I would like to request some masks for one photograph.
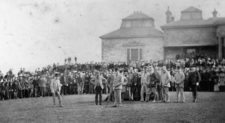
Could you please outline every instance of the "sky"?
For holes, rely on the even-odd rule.
[[[73,60],[76,55],[79,62],[101,61],[101,41],[100,36],[110,32],[119,28],[121,23],[121,19],[131,14],[135,11],[140,11],[155,19],[156,28],[160,29],[160,26],[166,23],[165,17],[165,13],[168,7],[168,5],[176,20],[180,20],[180,11],[190,6],[197,7],[203,11],[203,18],[207,19],[207,18],[212,17],[212,11],[216,8],[219,17],[225,17],[225,0],[0,0],[0,69],[3,73],[11,69],[16,73],[21,67],[32,71],[39,67],[50,65],[54,63],[64,64],[64,58],[72,57]]]

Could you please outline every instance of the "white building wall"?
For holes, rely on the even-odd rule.
[[[165,29],[164,32],[165,30],[164,36],[165,34],[165,45],[174,46],[172,45],[176,46],[179,45],[183,46],[188,45],[198,45],[196,46],[203,45],[216,45],[218,43],[216,37],[216,28],[214,27],[200,27],[198,28],[191,28],[173,29]]]
[[[129,38],[125,39],[106,39],[102,40],[102,61],[109,62],[126,62],[127,60],[127,48],[141,48],[142,50],[142,60],[151,60],[149,59],[156,60],[162,60],[164,55],[163,54],[163,38]]]

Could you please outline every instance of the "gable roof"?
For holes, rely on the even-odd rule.
[[[220,18],[216,17],[218,18],[210,18],[206,20],[182,20],[176,21],[166,24],[160,27],[163,29],[170,28],[177,28],[192,27],[201,27],[214,26],[218,25],[225,24],[225,18]]]

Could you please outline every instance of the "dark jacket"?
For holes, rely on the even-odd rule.
[[[199,73],[200,72],[194,71],[196,72],[190,72],[189,75],[188,79],[189,83],[189,85],[196,85],[196,83],[201,81],[201,77]]]
[[[150,80],[149,78],[150,83],[149,81],[149,87],[156,87],[157,85],[157,83],[158,85],[160,81],[156,74],[157,73],[153,73],[149,75]]]
[[[133,74],[132,85],[133,87],[137,87],[141,86],[140,78],[138,74],[136,73]]]

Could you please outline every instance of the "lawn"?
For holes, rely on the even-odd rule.
[[[108,103],[104,102],[102,106],[96,106],[94,103],[94,95],[75,95],[63,96],[63,101],[64,107],[52,106],[52,97],[46,97],[32,98],[22,99],[3,101],[0,102],[0,122],[9,123],[34,123],[65,123],[69,122],[74,123],[83,123],[81,122],[90,123],[125,122],[126,123],[153,123],[157,122],[174,123],[179,123],[200,122],[205,123],[209,122],[216,123],[225,122],[225,92],[214,93],[204,92],[199,93],[199,99],[197,103],[192,103],[192,97],[191,93],[187,92],[185,93],[186,99],[186,103],[175,103],[175,93],[170,93],[170,97],[171,102],[169,103],[136,102],[130,101],[123,102],[122,106],[118,108],[111,107],[113,103],[106,104]]]

